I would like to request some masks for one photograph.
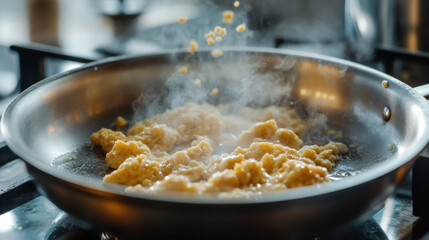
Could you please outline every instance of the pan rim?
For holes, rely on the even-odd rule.
[[[225,47],[220,49],[225,52],[233,52],[255,54],[269,54],[308,59],[341,66],[358,70],[382,77],[392,83],[409,92],[410,96],[420,104],[424,114],[425,123],[421,132],[421,141],[415,143],[413,150],[405,152],[400,156],[393,156],[387,161],[382,162],[383,168],[379,167],[370,169],[363,174],[359,174],[345,178],[340,181],[332,182],[286,190],[268,194],[256,198],[244,199],[231,199],[201,198],[193,196],[152,195],[134,193],[130,193],[110,188],[105,184],[99,184],[88,182],[89,177],[83,176],[76,177],[76,174],[60,171],[55,171],[56,169],[47,165],[34,156],[24,148],[25,152],[20,146],[21,144],[7,126],[13,124],[8,116],[12,114],[14,108],[22,98],[24,98],[35,90],[54,81],[61,79],[67,76],[107,64],[114,64],[123,61],[127,61],[151,56],[155,56],[177,54],[184,54],[188,51],[185,49],[171,49],[151,51],[146,53],[112,57],[86,64],[75,69],[54,75],[43,80],[31,86],[18,95],[12,100],[4,111],[1,123],[1,128],[5,141],[11,149],[15,153],[27,163],[43,173],[64,181],[77,187],[81,187],[92,190],[96,192],[127,198],[143,200],[152,200],[170,202],[196,204],[254,204],[294,200],[299,199],[308,198],[319,195],[327,194],[356,186],[375,179],[384,175],[415,159],[428,143],[429,139],[429,131],[428,127],[429,119],[429,105],[424,97],[417,93],[418,92],[399,80],[379,71],[357,63],[342,59],[312,53],[289,50],[282,50],[270,48],[252,47]],[[209,52],[209,49],[202,49],[198,52]]]

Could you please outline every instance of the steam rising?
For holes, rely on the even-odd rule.
[[[295,60],[289,57],[276,57],[272,59],[254,55],[226,51],[226,55],[219,59],[212,59],[207,53],[201,56],[198,61],[189,66],[189,72],[186,74],[181,74],[177,71],[173,72],[171,76],[165,81],[165,89],[160,91],[160,94],[150,99],[144,98],[139,99],[135,104],[135,116],[134,120],[138,121],[155,115],[161,113],[167,109],[174,109],[184,105],[190,102],[215,104],[229,102],[234,102],[234,107],[233,112],[238,111],[246,106],[257,107],[262,107],[270,105],[281,105],[288,104],[291,99],[291,90],[294,83],[296,73],[294,68]],[[210,93],[214,88],[218,88],[220,93],[216,96],[211,96]],[[201,87],[196,87],[193,82],[198,78],[201,82]]]
[[[272,86],[278,83],[278,78],[274,72],[269,75],[259,72],[266,64],[263,60],[253,61],[244,56],[236,61],[226,64],[222,62],[229,57],[230,53],[226,52],[226,54],[215,61],[209,56],[197,56],[197,53],[186,56],[171,56],[170,61],[178,67],[189,64],[189,73],[181,74],[176,71],[167,79],[165,85],[166,89],[160,90],[158,95],[147,100],[147,96],[143,96],[134,104],[135,116],[133,120],[137,121],[163,112],[166,108],[173,109],[184,105],[189,102],[204,103],[202,102],[216,103],[234,100],[238,108],[254,103],[264,102],[273,97],[272,89],[280,90]],[[239,33],[234,29],[241,24],[247,24],[247,15],[251,8],[248,4],[243,4],[238,8],[234,8],[233,4],[227,4],[220,1],[216,2],[208,1],[200,4],[198,17],[189,19],[185,24],[175,23],[167,26],[146,31],[146,37],[149,36],[160,45],[166,48],[187,48],[191,39],[195,40],[200,47],[209,51],[227,46],[246,46],[253,36],[253,32],[249,29]],[[227,33],[220,42],[216,42],[213,46],[208,46],[205,34],[214,30],[215,26],[226,27]],[[234,18],[231,24],[224,24],[223,12],[227,10],[233,10]],[[209,95],[213,88],[219,88],[219,95],[215,97]],[[197,89],[193,83],[197,79],[201,79],[201,87]]]
[[[209,2],[204,4],[198,18],[192,19],[183,24],[176,23],[171,26],[156,29],[149,34],[157,40],[158,44],[171,48],[180,47],[186,49],[190,40],[195,40],[200,47],[199,52],[183,54],[172,55],[170,61],[176,68],[165,81],[165,89],[159,89],[158,93],[153,95],[149,98],[145,95],[136,101],[134,105],[135,112],[133,121],[137,122],[161,113],[168,109],[175,109],[191,102],[216,104],[223,103],[233,103],[232,113],[237,112],[247,106],[254,107],[265,107],[271,105],[291,105],[297,100],[292,98],[292,91],[298,70],[295,68],[296,58],[280,56],[266,56],[232,52],[225,50],[223,56],[215,59],[209,55],[209,51],[223,47],[244,46],[251,42],[254,33],[248,28],[243,32],[237,32],[235,28],[242,23],[247,24],[247,18],[250,7],[243,4],[238,9],[232,6],[216,5]],[[227,34],[221,42],[217,42],[212,46],[208,46],[204,35],[213,30],[216,25],[227,28]],[[313,131],[311,135],[322,136],[321,130],[326,122],[326,117],[317,113],[315,109],[305,109],[306,113],[317,122],[317,131]],[[222,20],[222,13],[226,10],[234,10],[234,19],[232,24],[225,24]],[[185,65],[189,68],[187,74],[180,74],[178,69]],[[219,94],[214,97],[209,94],[215,88],[219,89]],[[201,87],[196,87],[194,83],[196,79],[201,80]]]

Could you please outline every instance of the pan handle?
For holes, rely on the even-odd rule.
[[[91,59],[91,58],[75,56],[69,55],[63,52],[58,48],[41,44],[31,43],[33,44],[21,45],[13,45],[9,48],[15,51],[19,54],[20,76],[20,90],[23,91],[24,90],[33,84],[47,77],[45,70],[45,59],[46,57],[83,63],[88,63],[97,59]]]
[[[424,84],[426,85],[422,85],[414,88],[414,89],[427,99],[429,99],[429,84]]]

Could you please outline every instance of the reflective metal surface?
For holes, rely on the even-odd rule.
[[[97,233],[87,231],[80,228],[75,225],[70,217],[64,212],[59,209],[43,196],[39,196],[33,200],[6,213],[0,215],[0,221],[2,224],[0,228],[0,238],[5,239],[14,239],[18,240],[33,239],[44,239],[48,240],[61,239],[100,239]]]
[[[382,16],[380,19],[380,35],[381,33],[380,43],[386,47],[397,47],[416,52],[417,51],[421,51],[425,52],[429,51],[428,38],[429,36],[426,30],[428,26],[428,17],[427,10],[429,6],[427,1],[417,0],[396,0],[392,1],[380,1],[380,8]]]
[[[413,235],[412,230],[410,226],[417,224],[419,219],[412,215],[411,199],[405,197],[395,198],[391,197],[386,200],[385,205],[383,210],[374,215],[374,219],[378,222],[380,226],[384,231],[389,239],[410,239]]]
[[[84,230],[78,227],[70,217],[51,203],[45,196],[40,196],[35,199],[25,204],[6,213],[0,214],[0,222],[2,223],[0,229],[0,239],[27,239],[31,238],[46,239],[101,239],[99,233]],[[386,200],[384,208],[379,211],[364,223],[356,226],[349,230],[347,235],[348,239],[388,239],[392,240],[403,239],[424,239],[429,237],[429,232],[423,228],[428,225],[427,220],[420,219],[412,215],[410,184],[410,178],[407,179],[395,196],[390,197]],[[319,239],[341,239],[335,229],[332,229],[333,233],[328,236],[318,236]],[[113,236],[106,233],[102,233],[102,236]],[[374,226],[373,222],[378,225]]]
[[[288,232],[288,237],[305,233],[312,229],[317,232],[324,228],[340,227],[348,223],[365,219],[376,211],[406,175],[415,158],[428,142],[428,117],[429,107],[425,99],[412,89],[399,81],[374,70],[340,60],[296,53],[246,48],[241,51],[225,51],[222,59],[213,60],[206,51],[191,58],[187,53],[158,53],[91,64],[80,69],[53,77],[31,87],[16,99],[5,112],[2,124],[2,129],[11,148],[28,163],[28,169],[46,195],[58,206],[81,221],[82,226],[111,231],[120,236],[158,232],[166,228],[171,229],[167,234],[183,232],[190,225],[196,226],[197,233],[203,231],[211,233],[221,230],[242,229],[236,234],[269,232],[275,234]],[[328,125],[344,133],[344,142],[359,145],[364,151],[351,150],[350,157],[341,162],[334,174],[339,180],[332,183],[290,190],[274,194],[267,194],[258,199],[240,200],[223,200],[165,196],[147,196],[124,193],[122,187],[102,184],[101,179],[95,176],[90,167],[74,173],[67,169],[60,169],[52,164],[55,158],[89,142],[89,135],[100,128],[109,126],[117,115],[131,114],[132,110],[141,114],[158,111],[190,101],[204,101],[206,95],[197,93],[186,84],[190,77],[200,75],[207,77],[209,83],[221,86],[219,101],[235,101],[244,105],[287,104],[292,103],[304,116],[313,117],[323,112],[328,118]],[[175,74],[177,65],[187,64],[194,75],[182,76]],[[309,140],[317,142],[328,140],[320,131],[309,136]],[[387,124],[380,114],[387,104],[391,110],[391,118]],[[390,85],[387,90],[380,85],[383,80],[388,80]],[[153,102],[158,103],[155,109]]]

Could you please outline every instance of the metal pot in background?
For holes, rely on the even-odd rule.
[[[373,58],[376,47],[393,49],[399,48],[409,51],[416,51],[429,52],[429,34],[427,30],[429,26],[429,15],[424,13],[429,7],[429,2],[421,0],[382,0],[378,1],[368,0],[330,0],[326,1],[304,0],[286,0],[284,1],[248,1],[250,8],[248,12],[249,27],[259,33],[258,37],[270,39],[274,38],[280,39],[281,47],[298,48],[305,44],[307,49],[310,43],[314,46],[323,46],[319,53],[360,61],[364,61]],[[336,48],[338,52],[329,51],[329,47]],[[228,5],[219,4],[226,8]]]
[[[429,33],[427,30],[429,27],[429,16],[426,12],[429,8],[429,2],[420,0],[393,0],[389,1],[385,0],[380,2],[378,14],[374,16],[378,24],[379,29],[378,34],[378,40],[375,46],[379,57],[388,61],[383,70],[387,73],[400,79],[404,82],[412,86],[416,86],[428,83],[429,71],[427,67],[429,63]]]
[[[429,2],[421,0],[383,0],[379,1],[363,0],[345,0],[345,20],[346,36],[351,46],[355,49],[362,49],[372,51],[377,47],[388,49],[398,49],[414,52],[429,52],[429,33],[427,30],[429,27],[429,15],[424,13],[429,7]]]
[[[355,60],[361,60],[370,59],[373,55],[375,43],[378,39],[377,31],[378,27],[378,20],[374,17],[378,15],[379,1],[363,0],[329,0],[325,1],[309,0],[262,1],[251,1],[246,2],[250,6],[247,13],[249,28],[255,31],[257,41],[271,41],[275,38],[277,47],[314,52],[327,55]],[[217,3],[225,8],[229,8],[227,4]],[[216,3],[221,1],[214,0]]]
[[[381,46],[388,48],[402,48],[411,51],[418,51],[429,52],[429,33],[427,30],[429,27],[429,16],[426,12],[429,8],[429,2],[421,0],[384,0],[380,2],[380,13],[379,17],[380,31],[380,37],[379,42]]]

